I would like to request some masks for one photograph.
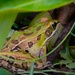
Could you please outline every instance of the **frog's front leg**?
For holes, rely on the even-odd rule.
[[[49,67],[53,64],[52,63],[51,61],[47,61],[47,58],[45,57],[41,59],[43,66],[39,69],[44,69]],[[42,47],[40,53],[40,57],[46,55],[46,50],[43,49],[46,49],[46,46],[42,45],[44,46]]]

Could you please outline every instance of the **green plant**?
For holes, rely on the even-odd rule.
[[[18,13],[23,12],[31,12],[46,11],[51,10],[57,8],[68,4],[74,2],[74,0],[56,0],[58,1],[54,0],[17,0],[19,1],[15,0],[6,0],[8,1],[4,0],[1,0],[0,3],[0,27],[1,25],[0,30],[0,42],[1,40],[0,45],[0,51],[2,49],[3,45],[8,34],[11,28],[11,27],[13,24],[18,14]],[[32,67],[33,68],[32,66],[31,70],[32,68],[31,73],[30,75],[34,74],[33,73],[32,69],[33,71]],[[52,53],[54,51],[53,49]]]

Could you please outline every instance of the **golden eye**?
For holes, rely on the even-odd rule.
[[[59,22],[53,22],[52,25],[53,28],[56,29],[56,27]]]
[[[55,22],[53,22],[52,25],[52,26],[55,30],[57,23]]]

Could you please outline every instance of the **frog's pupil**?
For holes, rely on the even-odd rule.
[[[52,25],[55,30],[57,23],[55,22],[54,21]]]

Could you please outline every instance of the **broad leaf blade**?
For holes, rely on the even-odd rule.
[[[10,11],[14,11],[17,12],[17,11],[21,12],[32,11],[44,11],[54,9],[65,5],[70,3],[74,1],[75,0],[56,0],[58,1],[54,0],[17,0],[19,1],[15,0],[6,0],[8,1],[4,0],[1,0],[0,3],[0,12],[8,11],[6,12]]]
[[[3,12],[0,16],[0,42],[1,40],[0,45],[0,51],[2,47],[8,34],[11,27],[17,15],[17,13],[9,13],[3,14]]]
[[[0,68],[0,75],[12,75],[10,72],[2,68]]]

